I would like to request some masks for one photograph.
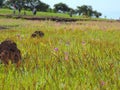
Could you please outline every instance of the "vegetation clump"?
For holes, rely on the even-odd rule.
[[[45,34],[41,31],[36,31],[30,36],[34,38],[37,37],[43,37],[44,35]]]
[[[21,53],[19,49],[17,47],[16,43],[10,40],[7,40],[3,41],[0,45],[0,58],[1,62],[5,64],[9,64],[9,62],[10,60],[12,64],[13,63],[19,64],[21,59]]]

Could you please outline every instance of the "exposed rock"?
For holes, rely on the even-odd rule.
[[[17,47],[16,43],[10,40],[6,40],[2,42],[1,41],[0,48],[0,58],[1,62],[5,64],[9,64],[9,61],[11,61],[11,63],[16,63],[18,66],[20,64],[21,56],[21,52],[20,51]]]
[[[37,37],[43,37],[44,35],[45,34],[41,31],[36,31],[30,36],[34,38]]]

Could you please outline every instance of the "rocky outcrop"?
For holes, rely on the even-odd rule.
[[[16,43],[10,40],[4,40],[6,41],[1,42],[0,47],[0,58],[1,62],[5,64],[9,64],[10,60],[11,62],[12,63],[16,63],[18,66],[20,64],[21,58],[21,53],[19,49],[17,47]]]
[[[44,35],[45,34],[41,31],[35,31],[31,36],[32,38],[39,37],[43,37]]]

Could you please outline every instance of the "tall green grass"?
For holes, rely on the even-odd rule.
[[[14,64],[9,64],[11,65],[6,66],[2,64],[0,66],[0,89],[3,90],[119,90],[120,88],[120,37],[119,39],[120,33],[120,23],[116,22],[96,22],[88,21],[84,22],[68,23],[59,23],[48,21],[31,21],[11,19],[0,19],[0,26],[8,27],[8,30],[0,30],[0,43],[7,38],[15,41],[22,54],[22,62],[20,67],[16,68]],[[36,30],[42,30],[46,35],[42,38],[31,38],[31,34]]]

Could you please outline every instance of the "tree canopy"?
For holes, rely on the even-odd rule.
[[[78,14],[81,15],[87,16],[90,17],[94,16],[98,18],[98,17],[102,15],[101,13],[93,10],[92,7],[93,6],[85,5],[81,5],[83,6],[78,6],[77,9]]]
[[[0,0],[0,7],[4,6],[3,5],[4,0]]]
[[[43,1],[37,0],[7,0],[6,2],[8,6],[8,3],[11,8],[14,4],[15,5],[20,8],[28,9],[32,10],[31,9],[35,8],[39,11],[47,11],[47,10],[49,7],[49,5],[45,3],[41,2]]]
[[[64,13],[69,11],[71,9],[65,4],[60,2],[60,3],[54,5],[54,10],[58,12],[60,11]]]

